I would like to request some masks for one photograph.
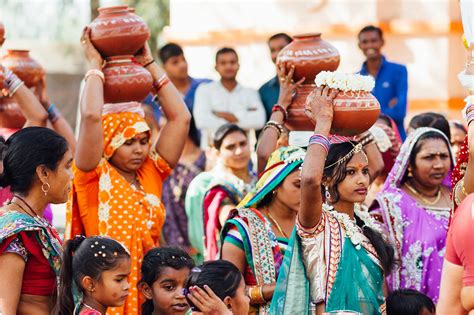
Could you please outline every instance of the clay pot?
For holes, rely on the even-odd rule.
[[[3,91],[2,90],[4,89],[5,85],[5,78],[2,65],[0,63],[0,99],[3,95]]]
[[[91,40],[93,44],[103,57],[107,57],[121,55],[134,55],[143,47],[150,35],[149,29],[143,19],[133,13],[128,6],[118,6],[99,8],[99,16],[90,24],[91,32]]]
[[[376,121],[380,113],[380,105],[376,98],[369,92],[364,91],[350,92],[352,91],[345,92],[341,91],[336,97],[334,101],[334,112],[333,121],[330,132],[332,134],[348,136],[353,136],[358,135],[368,130]],[[316,86],[314,85],[303,85],[298,91],[293,102],[288,109],[288,119],[286,123],[287,128],[291,130],[308,131],[314,130],[314,123],[306,116],[305,111],[306,98]]]
[[[107,62],[103,70],[105,76],[104,93],[104,99],[106,103],[115,103],[135,101],[139,102],[143,101],[152,89],[153,79],[150,73],[140,65],[132,61],[133,56],[129,55],[124,56],[116,56],[107,58]]]
[[[26,120],[21,111],[17,103],[13,99],[8,97],[3,97],[5,98],[0,98],[0,128],[20,129],[25,125]]]
[[[5,38],[5,30],[4,26],[0,21],[0,48],[4,42]]]
[[[305,76],[304,84],[313,84],[317,74],[322,71],[334,71],[338,68],[340,61],[340,56],[338,50],[328,42],[321,39],[321,33],[309,33],[311,34],[294,35],[294,41],[283,48],[277,58],[277,64],[284,62],[295,66],[295,71],[293,77],[296,82]]]
[[[38,62],[31,58],[29,54],[29,50],[7,50],[7,54],[3,57],[2,62],[4,66],[8,68],[16,74],[24,82],[27,87],[33,87],[37,85],[42,79],[45,74],[44,70]]]

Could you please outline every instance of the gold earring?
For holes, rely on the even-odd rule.
[[[408,166],[408,171],[407,176],[409,177],[413,177],[412,171],[410,166],[409,168]]]
[[[46,182],[47,183],[43,183],[41,187],[41,189],[45,196],[46,196],[50,189],[50,184]]]

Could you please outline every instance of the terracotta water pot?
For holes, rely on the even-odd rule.
[[[0,47],[1,47],[5,40],[5,30],[4,26],[0,21]]]
[[[133,55],[139,51],[144,45],[150,34],[149,29],[143,19],[132,12],[128,6],[124,5],[122,6],[105,7],[99,9],[99,16],[90,24],[91,32],[91,40],[93,44],[103,57],[107,57],[121,55]]]
[[[345,92],[341,91],[336,97],[334,101],[334,115],[330,133],[339,135],[350,136],[358,135],[368,130],[376,121],[380,113],[380,105],[376,98],[369,92],[363,91],[358,91],[354,92],[350,91]],[[314,130],[314,123],[306,116],[305,111],[306,98],[316,86],[314,85],[303,85],[298,91],[292,104],[288,109],[288,119],[286,123],[287,128],[291,130],[308,131]]]
[[[2,65],[0,63],[0,97],[4,96],[3,95],[3,91],[2,90],[4,89],[5,85],[5,78]]]
[[[151,75],[147,70],[137,63],[133,62],[133,56],[129,55],[119,56],[109,57],[103,70],[105,76],[104,93],[104,99],[106,103],[114,103],[135,101],[139,102],[143,101],[152,89],[153,79]]]
[[[0,98],[0,128],[20,129],[25,125],[26,120],[21,111],[17,103],[11,98],[7,97],[2,97],[4,98]]]
[[[27,87],[33,87],[37,85],[42,79],[45,74],[44,70],[38,62],[31,58],[29,54],[29,50],[7,50],[7,54],[3,57],[2,62],[3,65],[8,68],[16,74],[24,82]]]
[[[295,70],[293,78],[296,82],[302,78],[305,77],[304,84],[313,84],[317,74],[322,71],[335,71],[339,65],[340,61],[340,56],[338,50],[328,42],[322,39],[320,33],[308,33],[310,34],[294,35],[294,41],[283,48],[277,58],[277,63],[286,62],[291,65],[295,65]]]

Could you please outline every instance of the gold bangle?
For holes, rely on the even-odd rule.
[[[266,302],[263,295],[263,286],[261,285],[256,285],[258,286],[253,286],[249,288],[249,292],[250,302],[251,304],[256,305],[265,304]]]

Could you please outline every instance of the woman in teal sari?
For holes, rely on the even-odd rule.
[[[223,242],[221,254],[221,258],[229,261],[236,265],[242,273],[249,293],[252,312],[258,312],[258,314],[268,314],[269,307],[273,294],[284,254],[288,244],[288,239],[294,227],[300,200],[300,168],[306,152],[301,148],[289,146],[280,148],[271,154],[265,170],[260,176],[255,188],[246,196],[237,209],[232,210],[230,216],[223,229],[221,236]]]
[[[301,181],[301,201],[295,230],[290,240],[291,245],[287,250],[271,305],[271,314],[304,314],[329,312],[340,310],[351,311],[366,315],[385,314],[384,277],[390,270],[393,264],[394,248],[386,244],[379,232],[375,221],[360,204],[365,200],[370,179],[368,161],[361,145],[342,137],[336,137],[330,142],[328,137],[333,117],[333,100],[339,91],[321,87],[316,89],[308,98],[308,106],[311,110],[311,118],[317,121],[314,133],[309,142],[308,149],[303,165]]]
[[[214,148],[217,152],[218,160],[217,164],[211,171],[201,173],[193,179],[188,188],[185,201],[185,208],[188,219],[188,229],[189,239],[194,251],[193,258],[198,265],[205,260],[213,260],[217,258],[220,241],[220,233],[230,211],[238,205],[243,198],[251,189],[255,182],[255,176],[249,171],[250,149],[246,132],[236,125],[232,124],[225,124],[218,129],[214,136]]]

